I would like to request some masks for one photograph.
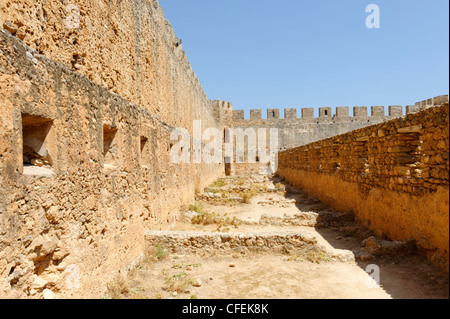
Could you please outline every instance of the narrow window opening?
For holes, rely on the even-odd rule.
[[[53,127],[53,120],[37,116],[26,114],[22,114],[22,137],[23,153],[23,173],[26,175],[52,175],[53,173],[52,168],[54,165],[56,149],[55,144],[55,139]]]
[[[118,129],[114,127],[108,125],[104,125],[103,130],[103,149],[104,167],[116,167],[118,162],[118,147],[116,139]]]
[[[147,165],[148,157],[148,153],[149,155],[148,148],[148,138],[141,136],[140,139],[140,156],[141,166],[144,166],[146,163]]]

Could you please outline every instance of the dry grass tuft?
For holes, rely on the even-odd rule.
[[[167,291],[181,293],[187,292],[187,289],[191,287],[194,283],[194,281],[189,275],[184,272],[181,272],[165,278],[165,285],[164,289]]]
[[[209,186],[212,188],[218,188],[222,187],[226,185],[226,180],[221,178],[222,179],[219,179]]]
[[[113,281],[107,284],[107,296],[111,298],[112,299],[121,299],[127,295],[130,291],[130,288],[127,280],[125,276],[119,272],[116,276]]]

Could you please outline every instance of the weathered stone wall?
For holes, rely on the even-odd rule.
[[[289,150],[279,154],[279,175],[306,190],[337,209],[345,211],[353,210],[360,220],[378,233],[394,240],[403,240],[414,238],[418,246],[436,263],[448,266],[449,219],[449,107],[448,102],[441,106],[428,108],[418,113],[377,125],[372,126]]]
[[[164,13],[157,0],[76,0],[72,1],[4,0],[0,2],[0,28],[7,29],[39,53],[54,61],[59,63],[117,94],[132,103],[140,106],[173,126],[192,129],[192,121],[201,119],[205,126],[213,127],[209,101],[189,63],[187,58],[170,24],[164,17]]]
[[[171,144],[170,135],[174,127],[151,113],[148,108],[133,104],[118,95],[42,55],[5,31],[0,29],[0,194],[0,297],[41,297],[44,289],[49,289],[61,297],[86,297],[97,296],[105,290],[107,282],[117,270],[125,269],[142,256],[144,249],[144,231],[150,229],[164,229],[174,222],[179,207],[194,200],[195,191],[207,185],[224,173],[223,165],[189,164],[172,164],[169,157]],[[25,166],[25,147],[34,148],[35,156],[42,156],[52,167]],[[209,105],[200,118],[210,125],[221,127],[210,110]]]

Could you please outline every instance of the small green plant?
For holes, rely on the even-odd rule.
[[[189,206],[188,210],[191,211],[201,214],[204,212],[204,208],[202,203],[200,202],[196,202],[196,203]]]
[[[250,203],[252,198],[258,193],[258,189],[255,185],[251,185],[250,189],[249,189],[244,192],[240,194],[240,196],[242,199],[242,203],[248,204]]]
[[[203,212],[201,213],[199,213],[199,215],[193,217],[191,221],[192,221],[192,224],[203,225],[210,225],[215,223],[216,221],[216,217],[215,213]]]
[[[157,246],[156,244],[156,252],[155,256],[157,260],[161,260],[166,258],[168,255],[168,253],[166,249],[162,246],[158,244]]]
[[[330,260],[330,258],[325,255],[321,252],[315,252],[311,251],[306,257],[307,260],[311,262],[319,264],[322,262],[329,262]]]
[[[223,191],[217,188],[212,188],[207,191],[214,194],[222,193],[221,192]]]
[[[156,300],[161,300],[162,299],[162,295],[161,294],[157,294],[155,297]]]
[[[226,227],[224,228],[223,226],[219,225],[219,227],[217,229],[218,232],[222,232],[225,233],[230,232],[230,227]]]
[[[242,203],[249,204],[251,201],[252,196],[253,198],[253,194],[249,192],[245,192],[247,193],[243,193],[241,194],[242,202]]]
[[[221,178],[222,179],[219,179],[209,186],[212,188],[218,188],[222,187],[226,185],[226,180]]]
[[[284,186],[280,183],[277,183],[275,187],[275,188],[279,189],[283,187]]]
[[[240,225],[240,221],[235,217],[231,218],[226,216],[215,215],[217,214],[215,213],[204,212],[194,217],[191,220],[192,224],[199,225],[205,225],[203,226],[209,225],[216,224],[218,225],[218,229],[219,231],[222,227],[231,226],[237,227]]]
[[[199,299],[197,295],[193,294],[195,295],[191,295],[190,299],[196,300]]]
[[[184,265],[180,263],[177,263],[173,265],[172,268],[175,269],[180,269],[184,267]]]
[[[194,280],[187,274],[185,272],[181,272],[165,278],[165,285],[166,283],[165,289],[171,292],[175,292],[180,293],[184,292],[190,287],[194,284]]]
[[[144,254],[144,258],[142,264],[138,266],[137,270],[146,270],[149,268],[145,265],[147,264],[151,264],[151,263],[165,259],[168,255],[168,251],[162,245],[158,244],[155,246],[150,246],[146,247]]]

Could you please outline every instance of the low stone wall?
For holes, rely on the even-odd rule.
[[[278,174],[287,180],[340,211],[353,211],[358,219],[378,234],[393,240],[415,239],[418,246],[432,261],[448,268],[449,222],[449,105],[446,103],[440,106],[427,109],[418,113],[377,125],[365,128],[283,152],[279,154]]]
[[[279,232],[237,233],[178,232],[150,231],[146,233],[146,244],[150,247],[160,246],[172,253],[184,254],[191,253],[208,255],[238,253],[248,252],[261,253],[266,252],[284,254],[295,254],[299,256],[310,257],[320,257],[338,261],[354,261],[354,255],[350,252],[342,251],[328,252],[325,247],[319,244],[316,238],[306,232],[295,232],[291,231]]]
[[[262,164],[258,163],[254,164],[248,163],[234,163],[236,164],[232,164],[232,171],[233,175],[238,176],[242,176],[263,175],[269,175],[269,171],[270,167],[266,164]]]

